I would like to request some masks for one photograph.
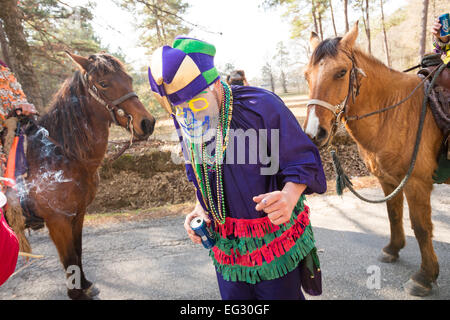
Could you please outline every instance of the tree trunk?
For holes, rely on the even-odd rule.
[[[322,20],[321,14],[319,11],[318,16],[319,30],[321,39],[323,40],[324,39],[323,35]]]
[[[287,87],[286,78],[284,71],[282,69],[281,74],[281,81],[284,93],[288,93]]]
[[[330,9],[331,13],[331,17],[333,26],[333,30],[334,30],[335,37],[337,37],[337,31],[335,22],[333,6],[332,5],[332,0],[329,0]]]
[[[361,2],[360,4],[363,22],[364,28],[368,42],[368,51],[371,55],[371,47],[370,28],[369,18],[368,9],[368,0],[366,0],[365,3]]]
[[[422,19],[422,23],[421,36],[419,54],[421,58],[425,54],[426,46],[427,25],[428,8],[429,4],[429,0],[423,0]]]
[[[366,37],[367,35],[367,27],[366,18],[363,5],[361,2],[361,11],[363,23],[365,34],[366,32]]]
[[[345,32],[347,33],[349,30],[348,12],[348,0],[344,0],[344,7],[345,23]]]
[[[313,0],[311,1],[312,5],[312,15],[314,23],[315,31],[317,35],[319,33],[317,20],[316,13],[316,8],[315,1]]]
[[[166,29],[165,25],[164,24],[164,12],[161,12],[161,15],[158,13],[157,17],[159,21],[160,25],[163,42],[161,45],[170,45],[167,40],[167,37],[165,29]],[[166,1],[162,1],[158,0],[156,5],[160,8],[163,8],[164,6],[164,2]]]
[[[17,5],[17,0],[0,0],[0,19],[2,19],[4,23],[4,29],[9,41],[10,56],[12,64],[12,68],[18,80],[21,84],[28,101],[34,104],[37,110],[41,113],[43,113],[43,105],[39,84],[35,75],[31,59],[31,51],[26,39],[22,25],[22,17]]]
[[[371,36],[370,27],[369,10],[369,0],[365,0],[365,4],[366,22],[366,33],[368,40],[368,50],[370,54],[372,53],[371,50]]]
[[[11,64],[9,56],[8,42],[7,41],[3,26],[3,23],[0,19],[0,42],[3,59],[5,63],[9,66],[11,65]]]
[[[157,38],[158,38],[158,46],[160,46],[164,45],[164,42],[161,30],[160,31],[159,20],[159,15],[156,3],[153,0],[151,6],[152,7],[147,6],[152,12],[155,18],[154,26],[155,26]]]
[[[388,66],[391,67],[391,61],[389,51],[388,43],[387,34],[385,26],[384,10],[383,5],[384,0],[380,0],[381,13],[382,25],[383,32],[384,38],[384,43],[386,55],[386,61]]]
[[[275,83],[273,75],[271,73],[271,77],[270,79],[272,92],[275,92]]]

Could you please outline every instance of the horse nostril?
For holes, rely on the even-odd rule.
[[[319,141],[321,141],[325,139],[326,138],[327,138],[328,133],[324,128],[320,126],[317,134],[317,138],[315,138]]]
[[[141,123],[141,128],[145,135],[151,135],[153,132],[155,123],[154,119],[153,121],[148,119],[143,119]]]

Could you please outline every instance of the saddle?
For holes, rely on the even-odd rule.
[[[441,55],[439,54],[429,54],[424,56],[421,62],[421,69],[417,74],[427,76],[439,66],[442,62]],[[443,71],[439,76],[436,82],[436,86],[444,88],[450,91],[450,65],[448,68],[443,70]]]
[[[429,99],[429,106],[435,119],[437,125],[442,131],[444,135],[445,140],[447,139],[450,133],[450,68],[445,68],[442,72],[437,79],[434,86],[430,92]],[[434,66],[419,70],[419,76],[425,77],[429,75],[436,67]],[[425,81],[425,89],[429,88],[431,80]]]
[[[434,174],[433,178],[436,183],[443,183],[450,178],[450,96],[450,67],[446,67],[441,73],[436,80],[434,87],[430,90],[429,101],[429,107],[437,125],[442,132],[444,137],[442,146],[438,156],[438,168]],[[422,68],[418,73],[419,77],[424,78],[430,75],[442,62],[439,54],[433,54],[424,57],[421,64]],[[431,78],[425,82],[425,90],[429,89]]]

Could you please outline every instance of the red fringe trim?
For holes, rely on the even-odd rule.
[[[268,217],[259,218],[255,219],[239,219],[227,217],[225,223],[221,225],[216,225],[216,230],[224,239],[228,236],[233,235],[236,237],[255,237],[262,238],[265,234],[274,232],[279,230],[281,228],[278,226],[273,224]]]
[[[293,226],[287,230],[279,237],[275,239],[270,243],[264,245],[260,248],[250,253],[244,255],[240,255],[239,251],[231,249],[231,255],[228,255],[224,252],[216,247],[216,246],[212,249],[214,253],[214,257],[220,264],[231,265],[237,264],[243,266],[251,267],[256,265],[261,266],[263,262],[263,258],[267,263],[271,263],[276,258],[280,257],[290,250],[295,245],[297,240],[301,237],[305,229],[309,224],[309,208],[305,205],[305,210],[299,214]],[[236,220],[240,219],[234,219],[233,223],[237,223],[234,230],[249,232],[248,229],[255,226],[253,224],[249,225],[247,221],[261,221],[267,217],[251,220],[244,220],[241,226]],[[260,228],[255,228],[251,229],[260,232]],[[279,227],[272,224],[268,218],[270,224],[279,229]],[[227,232],[230,230],[224,228]]]

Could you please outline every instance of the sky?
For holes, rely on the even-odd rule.
[[[290,38],[290,23],[287,18],[282,18],[283,8],[266,10],[258,7],[262,0],[189,0],[190,7],[184,16],[185,20],[197,25],[188,36],[194,37],[214,44],[217,50],[215,61],[216,67],[220,68],[231,62],[236,68],[245,70],[248,79],[261,76],[261,69],[265,62],[272,59],[275,53],[276,44],[281,41],[290,46],[294,43]],[[129,63],[137,70],[150,64],[145,54],[146,49],[139,46],[139,31],[135,30],[134,18],[131,14],[118,7],[110,0],[95,1],[97,5],[94,11],[94,28],[102,43],[114,51],[120,47],[127,57]],[[340,0],[334,0],[338,33],[343,34],[343,20],[340,11],[344,11],[339,7]],[[387,15],[403,5],[407,0],[391,0],[385,9]],[[67,2],[78,5],[82,4],[88,0],[73,0]],[[357,19],[356,14],[354,19],[350,18],[350,24]],[[331,33],[326,36],[333,36]]]

